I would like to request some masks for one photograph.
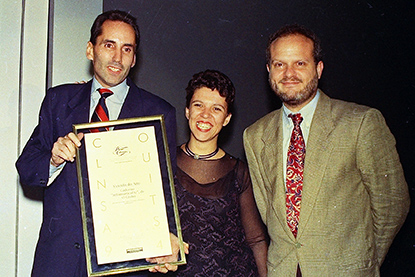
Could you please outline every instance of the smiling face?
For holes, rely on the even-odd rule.
[[[217,145],[218,136],[222,128],[228,124],[231,118],[231,114],[228,113],[227,109],[227,105],[225,97],[222,97],[216,89],[212,90],[206,87],[202,87],[195,90],[190,102],[190,106],[185,108],[185,114],[188,121],[191,133],[190,141],[195,140],[199,142],[210,143]]]
[[[313,43],[311,39],[301,35],[289,35],[279,38],[273,42],[270,48],[270,64],[266,66],[269,73],[269,79],[271,87],[289,109],[293,111],[298,111],[313,99],[317,91],[318,80],[321,76],[323,68],[323,62],[319,62],[315,65],[313,54]]]
[[[135,33],[133,27],[126,23],[119,21],[106,20],[102,26],[102,33],[97,38],[95,46],[90,42],[88,42],[86,54],[88,59],[93,62],[94,72],[95,77],[103,87],[112,87],[118,85],[126,79],[130,70],[135,64],[136,61],[135,48],[136,43],[135,38]]]

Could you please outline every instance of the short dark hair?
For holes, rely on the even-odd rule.
[[[210,69],[194,74],[192,78],[188,83],[188,85],[186,88],[186,107],[189,108],[190,106],[190,102],[194,94],[195,90],[204,87],[214,90],[216,89],[222,97],[224,97],[227,104],[227,114],[232,113],[233,108],[233,104],[235,97],[235,89],[233,84],[229,77],[217,70],[211,70]]]
[[[267,63],[270,64],[271,60],[271,56],[270,49],[273,42],[282,37],[285,37],[291,35],[301,35],[313,41],[314,48],[313,51],[313,56],[315,64],[316,64],[322,60],[322,53],[321,44],[319,39],[313,31],[303,26],[296,24],[292,24],[284,26],[274,33],[269,37],[268,43],[266,51],[266,55]]]
[[[136,22],[136,18],[130,14],[126,12],[118,10],[110,10],[99,15],[95,20],[91,28],[90,33],[90,41],[94,46],[96,43],[97,37],[102,34],[102,26],[104,22],[108,20],[115,21],[120,21],[129,24],[134,29],[135,35],[135,41],[136,45],[135,50],[137,49],[140,41],[140,34],[138,26]]]

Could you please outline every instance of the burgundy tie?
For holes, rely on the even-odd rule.
[[[108,110],[106,104],[106,98],[112,95],[114,93],[110,90],[105,88],[101,88],[97,90],[100,93],[101,97],[98,104],[97,105],[91,119],[91,122],[93,122],[108,121],[109,119]],[[97,132],[107,130],[108,132],[109,128],[103,128],[102,130],[98,128],[94,128],[96,129],[91,129],[91,132]]]
[[[294,236],[296,237],[298,232],[298,228],[300,209],[303,180],[303,176],[305,153],[305,143],[300,125],[303,120],[300,113],[295,114],[290,114],[289,117],[293,120],[294,126],[291,137],[288,152],[286,178],[286,201],[287,223]]]

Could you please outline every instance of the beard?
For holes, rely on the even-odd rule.
[[[279,89],[276,81],[269,80],[272,89],[281,100],[282,102],[294,107],[302,104],[313,97],[317,91],[318,83],[318,74],[316,73],[314,77],[308,82],[304,88],[297,91],[286,91]],[[278,83],[281,83],[287,81],[297,81],[301,83],[304,82],[300,79],[294,77],[292,78],[287,78],[281,79]]]

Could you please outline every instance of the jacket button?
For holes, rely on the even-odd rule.
[[[81,247],[79,243],[74,243],[74,248],[78,249],[82,248]]]

